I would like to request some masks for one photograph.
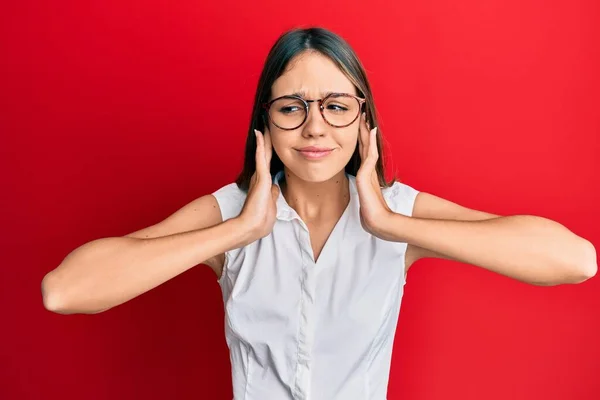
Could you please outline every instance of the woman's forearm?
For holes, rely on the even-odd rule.
[[[56,269],[47,274],[42,283],[42,290],[46,307],[52,311],[63,314],[84,313],[97,313],[121,304],[154,288],[193,267],[225,251],[240,247],[248,242],[249,236],[238,219],[230,219],[213,227],[149,239],[141,239],[126,237],[112,237],[95,240],[81,246],[69,254]]]
[[[387,240],[405,242],[430,250],[454,260],[474,265],[525,282],[538,285],[552,285],[564,283],[577,283],[594,275],[597,269],[596,253],[592,244],[555,222],[541,217],[526,215],[509,216],[477,221],[438,220],[407,217],[396,213],[389,220],[384,236]]]

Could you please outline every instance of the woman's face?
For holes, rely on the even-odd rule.
[[[321,182],[329,179],[344,169],[354,152],[358,141],[360,118],[356,119],[351,125],[341,128],[331,126],[324,119],[318,108],[318,102],[309,103],[309,112],[305,122],[299,127],[293,130],[282,130],[269,121],[269,129],[274,150],[290,172],[301,179],[311,182]],[[330,59],[318,53],[309,52],[301,54],[291,61],[287,71],[276,80],[272,86],[272,99],[297,92],[304,92],[303,98],[308,100],[324,98],[324,92],[336,92],[356,95],[355,87]],[[307,146],[327,147],[333,150],[327,155],[317,159],[311,159],[298,150]]]

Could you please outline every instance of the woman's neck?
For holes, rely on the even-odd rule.
[[[348,205],[350,198],[349,180],[344,170],[341,171],[328,180],[321,182],[309,182],[301,179],[287,170],[284,170],[284,176],[280,182],[281,191],[288,205],[294,209],[305,222],[315,221],[332,216],[339,216]]]

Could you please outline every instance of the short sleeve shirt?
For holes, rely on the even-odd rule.
[[[288,205],[281,192],[277,201],[277,216],[272,233],[243,247],[227,251],[222,275],[218,281],[222,291],[225,311],[225,332],[231,360],[234,400],[334,400],[386,400],[393,342],[406,278],[404,274],[406,243],[382,240],[366,232],[361,226],[355,176],[346,174],[349,180],[350,201],[326,242],[315,263],[308,228],[293,208]],[[418,191],[396,180],[392,187],[381,189],[387,204],[394,212],[410,216]],[[247,194],[232,183],[212,193],[218,201],[224,220],[239,216]],[[273,182],[278,185],[284,174],[282,170],[273,177]]]

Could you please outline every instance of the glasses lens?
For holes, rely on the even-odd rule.
[[[285,129],[293,129],[301,125],[305,118],[306,108],[305,110],[305,105],[300,99],[289,97],[285,97],[279,99],[272,103],[269,111],[269,115],[273,123],[278,126]]]
[[[334,126],[344,126],[349,124],[358,116],[360,109],[360,103],[356,98],[342,94],[338,95],[334,94],[329,97],[323,104],[323,113],[327,121]]]

